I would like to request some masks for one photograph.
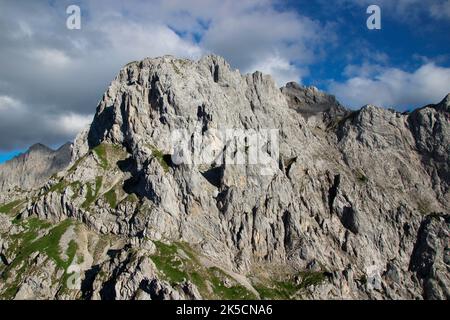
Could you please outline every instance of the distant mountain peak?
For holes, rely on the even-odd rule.
[[[37,152],[41,151],[48,152],[54,152],[54,150],[45,145],[41,143],[36,143],[29,147],[30,148],[26,151],[29,153],[30,152]]]
[[[6,162],[0,165],[0,191],[5,191],[12,188],[17,187],[24,189],[34,188],[45,182],[51,175],[64,169],[69,165],[72,155],[72,143],[66,143],[56,150],[54,150],[41,143],[35,143],[24,153],[20,154]]]

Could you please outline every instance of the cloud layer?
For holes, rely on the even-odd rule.
[[[260,71],[272,74],[280,86],[289,81],[300,81],[318,76],[312,72],[314,65],[327,63],[331,53],[341,49],[342,56],[362,57],[372,55],[367,61],[359,64],[351,59],[343,72],[344,80],[337,82],[324,73],[319,81],[328,81],[328,88],[347,104],[355,107],[367,103],[405,106],[429,103],[444,95],[445,83],[449,83],[447,69],[424,59],[423,66],[414,71],[407,72],[398,67],[387,66],[387,58],[383,51],[366,53],[356,38],[352,44],[343,41],[338,31],[347,28],[348,21],[334,13],[333,20],[321,20],[304,14],[300,7],[317,6],[317,10],[357,12],[364,18],[365,10],[347,10],[362,7],[367,4],[366,0],[339,0],[331,8],[328,1],[320,0],[291,2],[278,0],[174,0],[170,1],[158,0],[144,1],[96,0],[28,1],[0,0],[0,151],[25,148],[36,142],[56,145],[72,139],[79,130],[90,122],[99,99],[120,68],[130,61],[167,54],[196,59],[210,52],[224,56],[232,66],[244,72]],[[408,0],[390,1],[380,0],[381,4],[393,15],[417,17],[425,13],[428,18],[438,21],[450,20],[450,0]],[[74,3],[81,7],[82,19],[82,30],[67,30],[66,25],[66,8]]]
[[[333,39],[332,32],[318,22],[290,11],[276,9],[273,1],[233,1],[211,0],[206,6],[204,1],[193,0],[157,1],[122,1],[114,0],[78,1],[82,15],[82,30],[70,30],[66,29],[66,9],[73,1],[22,1],[1,0],[2,14],[0,18],[0,109],[2,113],[0,120],[0,150],[23,148],[38,141],[50,144],[60,143],[73,138],[75,132],[92,118],[98,100],[121,66],[131,61],[167,54],[198,59],[201,55],[212,52],[222,55],[235,67],[244,72],[259,70],[274,75],[280,86],[289,81],[301,81],[302,76],[307,73],[307,65],[316,60],[327,43],[326,38]]]
[[[406,109],[412,109],[418,105],[424,105],[438,102],[450,92],[450,68],[445,68],[437,66],[433,63],[427,63],[412,72],[408,72],[395,68],[386,68],[375,65],[365,65],[360,67],[354,66],[348,66],[347,72],[354,75],[343,83],[331,82],[329,90],[334,93],[341,102],[349,106],[356,108],[360,107],[366,104],[373,104],[378,106],[399,108]]]

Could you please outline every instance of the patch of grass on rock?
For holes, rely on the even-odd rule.
[[[102,186],[103,179],[101,176],[97,176],[99,177],[96,177],[94,189],[93,190],[92,183],[89,183],[85,186],[87,187],[87,191],[86,198],[82,206],[85,209],[89,208],[92,203],[96,200],[99,194],[100,190]]]
[[[151,146],[152,154],[158,161],[166,173],[168,172],[170,167],[168,161],[167,163],[166,158],[164,154],[159,150],[153,146]]]
[[[107,153],[105,144],[101,144],[92,149],[94,150],[93,151],[96,155],[100,162],[100,166],[104,169],[107,169],[108,166]]]
[[[30,218],[19,222],[26,230],[19,234],[11,235],[12,244],[8,250],[15,252],[15,258],[7,267],[2,274],[3,281],[12,277],[15,279],[2,294],[1,297],[5,299],[10,299],[14,297],[24,273],[28,271],[31,266],[30,256],[36,252],[44,254],[50,259],[54,261],[58,269],[64,270],[64,275],[60,280],[63,287],[65,283],[64,281],[67,277],[67,269],[73,261],[77,251],[77,245],[74,240],[70,241],[66,254],[69,259],[64,259],[61,255],[60,240],[63,235],[73,223],[71,219],[64,220],[52,228],[52,224],[47,221],[41,220],[37,218]],[[43,233],[45,235],[39,236]]]
[[[106,200],[110,206],[112,208],[116,208],[117,204],[117,199],[116,192],[114,188],[113,188],[104,194]]]
[[[8,203],[0,206],[0,212],[3,213],[9,214],[10,213],[18,206],[24,201],[21,200],[15,200],[13,201]]]
[[[203,298],[210,299],[255,299],[256,297],[243,286],[239,284],[221,269],[217,267],[213,267],[207,268],[201,264],[196,252],[186,243],[179,243],[167,244],[156,241],[157,252],[150,257],[160,272],[172,285],[176,285],[188,280],[195,284]]]

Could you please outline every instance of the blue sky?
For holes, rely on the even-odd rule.
[[[19,151],[15,150],[17,151],[1,152],[0,155],[0,163],[2,163],[18,155],[24,151]]]
[[[131,61],[166,54],[195,59],[209,53],[221,54],[234,67],[244,72],[260,71],[272,74],[280,87],[289,81],[315,86],[336,96],[341,103],[351,108],[358,108],[368,103],[403,111],[438,102],[450,91],[450,0],[335,0],[301,0],[293,1],[271,0],[211,0],[207,1],[195,0],[130,0],[26,1],[0,0],[0,113],[0,162],[38,142],[55,147],[73,139],[76,133],[91,122],[98,101],[120,67]],[[66,25],[66,7],[72,4],[80,5],[82,24],[81,30],[67,30]],[[366,9],[372,3],[381,7],[381,30],[368,30]]]
[[[337,46],[327,49],[329,58],[310,67],[312,74],[302,80],[306,83],[316,84],[323,89],[327,89],[327,80],[345,81],[349,78],[343,72],[349,63],[361,65],[365,62],[380,63],[384,66],[399,68],[405,71],[412,72],[420,67],[427,60],[444,67],[450,67],[450,17],[434,18],[426,11],[431,2],[424,1],[418,8],[416,1],[409,1],[412,5],[403,7],[410,11],[411,16],[395,7],[386,5],[386,1],[370,1],[371,4],[378,4],[381,9],[382,30],[369,30],[366,26],[366,19],[370,16],[366,13],[367,5],[363,5],[364,1],[340,1],[348,5],[333,6],[332,10],[326,10],[323,1],[312,1],[290,1],[287,7],[300,13],[304,13],[308,16],[321,21],[336,22],[335,30],[339,38]],[[450,2],[446,2],[447,10],[450,10]],[[354,55],[349,59],[348,54],[353,51]],[[381,62],[379,59],[378,55],[382,55]]]

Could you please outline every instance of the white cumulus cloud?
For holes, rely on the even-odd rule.
[[[287,82],[294,81],[298,81],[306,74],[306,70],[302,70],[298,67],[289,62],[290,61],[279,56],[269,56],[268,58],[251,66],[250,69],[253,70],[257,70],[267,74],[270,74],[274,79],[279,87],[284,86]]]
[[[412,72],[408,72],[397,68],[377,67],[369,68],[367,65],[362,67],[358,76],[354,66],[352,69],[353,76],[343,83],[331,82],[329,86],[329,91],[337,96],[337,98],[344,104],[356,108],[366,104],[372,104],[385,107],[393,107],[407,109],[419,107],[433,102],[437,103],[450,92],[450,68],[440,67],[433,63],[428,63],[421,66]],[[370,68],[370,72],[366,71]]]
[[[55,117],[50,117],[47,121],[49,127],[53,127],[55,131],[62,135],[69,136],[74,136],[83,129],[90,124],[93,118],[93,115],[84,115],[72,113],[65,114],[59,115]]]

